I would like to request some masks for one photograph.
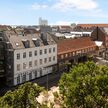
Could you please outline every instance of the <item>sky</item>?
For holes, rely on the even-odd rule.
[[[108,23],[108,0],[0,0],[0,24],[13,25],[38,25],[38,20],[40,16],[43,19],[47,19],[49,24],[52,25],[68,25],[72,23]]]

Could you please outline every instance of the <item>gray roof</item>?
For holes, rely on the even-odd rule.
[[[35,43],[34,44],[34,40],[36,43],[38,41],[39,42],[39,46],[49,45],[56,44],[56,43],[53,39],[50,34],[46,34],[45,37],[43,33],[43,37],[42,39],[41,33],[38,32],[34,29],[25,29],[27,30],[21,29],[16,30],[18,29],[13,29],[11,30],[4,31],[5,36],[7,37],[9,43],[10,41],[11,44],[13,49],[24,49],[25,47],[24,42],[28,41],[29,43],[29,48],[37,47]]]
[[[108,27],[100,27],[100,28],[104,33],[108,34]]]

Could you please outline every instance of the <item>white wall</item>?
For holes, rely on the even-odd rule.
[[[17,50],[14,51],[14,85],[17,85],[17,76],[19,75],[21,76],[22,73],[22,76],[25,72],[26,74],[26,81],[30,80],[29,79],[29,74],[31,71],[32,75],[32,79],[36,78],[34,76],[34,71],[37,70],[37,77],[40,77],[40,69],[42,69],[42,75],[45,75],[51,72],[52,71],[52,67],[48,67],[47,66],[51,66],[52,65],[57,64],[57,44],[53,44],[55,45],[50,45],[38,47],[32,48],[28,48]],[[27,64],[27,68],[25,69],[23,69],[23,63],[26,63]],[[17,64],[20,64],[20,71],[17,71]],[[17,53],[20,53],[20,58],[18,61],[17,58]],[[29,61],[32,61],[32,66],[30,69],[29,66]],[[29,57],[29,51],[32,51],[32,57]],[[34,64],[34,61],[37,60],[38,63],[36,67]],[[23,58],[23,53],[26,52],[26,58]],[[44,57],[45,58],[47,58],[47,63],[44,63]],[[44,54],[44,49],[47,49],[47,54]],[[34,51],[37,50],[37,56],[34,55]],[[42,65],[40,65],[40,59],[42,59],[43,61]],[[50,48],[52,49],[51,53],[49,53],[49,48]],[[51,62],[49,62],[49,57],[50,57],[52,58]],[[40,55],[40,50],[42,50],[42,55]],[[53,57],[54,55],[55,57],[55,61],[53,61]],[[53,52],[53,49],[55,46],[55,52]],[[22,84],[22,78],[20,77],[21,82]],[[44,68],[46,67],[47,67],[48,68]]]

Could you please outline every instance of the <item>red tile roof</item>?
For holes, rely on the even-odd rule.
[[[89,28],[94,27],[108,27],[108,24],[77,24],[77,26],[80,26],[84,28],[87,27]]]
[[[65,28],[71,28],[71,27],[66,25],[62,25],[58,27]]]
[[[82,37],[84,38],[73,39],[63,40],[59,42],[58,41],[57,47],[58,45],[58,49],[56,50],[58,50],[58,54],[61,54],[71,52],[73,51],[82,49],[90,47],[95,47],[96,46],[95,42],[91,41],[92,40],[88,37]]]

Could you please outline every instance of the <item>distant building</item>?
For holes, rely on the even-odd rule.
[[[108,27],[108,24],[77,24],[77,26],[79,26],[83,28],[87,28],[98,27]]]
[[[48,24],[48,20],[44,19],[43,20],[40,16],[39,21],[39,25],[42,26],[47,26]]]
[[[41,26],[43,25],[39,26],[41,32],[43,33],[52,32],[52,31],[51,27],[47,25],[45,26]]]
[[[98,56],[105,57],[103,58],[108,59],[108,27],[96,27],[92,33],[91,35],[91,39],[96,42],[98,49]]]
[[[97,27],[108,27],[108,24],[77,24],[77,25],[74,29],[74,30],[79,31],[92,31]]]
[[[64,25],[60,25],[62,26],[59,26],[59,32],[62,33],[70,33],[72,30],[71,26]]]
[[[0,31],[9,30],[13,29],[12,28],[11,26],[7,25],[0,25]]]
[[[59,32],[59,26],[52,26],[51,29],[52,29],[52,33],[56,33]]]

